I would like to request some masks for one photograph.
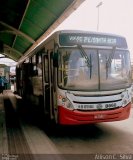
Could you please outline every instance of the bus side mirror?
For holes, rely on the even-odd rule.
[[[58,67],[58,53],[54,53],[53,58],[53,65],[54,67]]]

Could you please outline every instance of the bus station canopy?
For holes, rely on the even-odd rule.
[[[80,6],[80,4],[84,2],[84,0],[1,0],[0,3],[0,53],[5,55],[5,56],[14,60],[17,61],[24,55],[31,51],[44,39],[60,24],[76,9]]]

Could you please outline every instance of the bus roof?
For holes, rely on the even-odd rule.
[[[124,38],[126,37],[123,36],[118,34],[103,32],[90,31],[80,30],[60,30],[55,32],[51,35],[53,35],[59,33],[77,33],[90,34],[104,35],[107,35],[110,36],[108,35],[113,36]]]
[[[76,30],[61,30],[63,31],[58,31],[54,34],[59,34],[59,44],[62,46],[66,46],[81,45],[85,45],[102,46],[114,46],[118,48],[120,48],[127,49],[127,45],[126,38],[123,36],[118,35],[109,33],[95,32],[86,31]]]
[[[126,38],[123,36],[115,34],[110,33],[96,32],[92,31],[74,30],[60,30],[55,32],[44,41],[27,55],[27,56],[24,57],[22,61],[20,61],[20,63],[24,60],[29,56],[37,52],[42,49],[43,49],[44,45],[50,41],[51,40],[56,39],[58,42],[60,46],[74,46],[78,44],[83,45],[107,46],[117,46],[115,47],[120,48],[127,49],[127,45]]]

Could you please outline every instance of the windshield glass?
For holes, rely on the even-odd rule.
[[[127,87],[131,84],[131,75],[130,64],[130,60],[128,51],[116,50],[99,50],[99,58],[100,76],[100,89],[102,90],[115,89],[119,89]]]
[[[124,88],[130,85],[130,70],[129,53],[126,51],[102,50],[83,48],[81,48],[85,51],[81,51],[80,48],[62,48],[64,49],[59,49],[59,55],[58,76],[58,83],[59,87],[72,90],[78,90],[95,91],[106,90],[119,89]]]

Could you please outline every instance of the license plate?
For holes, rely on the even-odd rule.
[[[105,115],[103,114],[97,114],[99,115],[95,115],[94,118],[95,119],[101,119],[105,118]]]

